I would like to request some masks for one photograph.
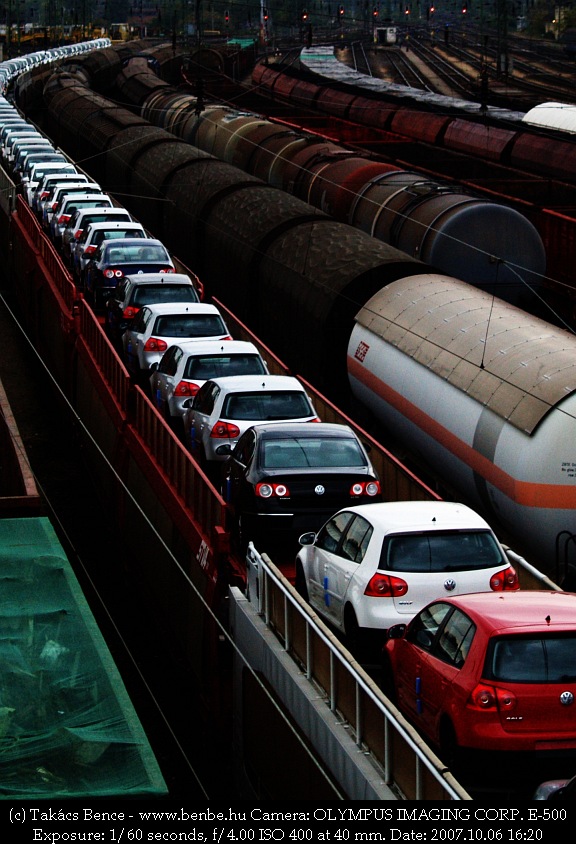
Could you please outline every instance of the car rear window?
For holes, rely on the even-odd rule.
[[[241,420],[260,420],[264,421],[307,417],[314,415],[305,393],[294,391],[263,391],[256,393],[244,393],[232,394],[226,397],[222,411],[222,418]]]
[[[131,304],[138,306],[168,302],[199,302],[199,297],[195,287],[191,284],[154,284],[152,285],[144,285],[136,287],[134,291]]]
[[[340,440],[333,438],[292,437],[272,440],[263,443],[263,468],[307,468],[366,467],[367,463],[361,449],[354,440]]]
[[[511,682],[544,684],[576,682],[576,635],[568,634],[556,635],[502,637],[495,640],[488,655],[486,673],[489,679]]]
[[[145,234],[138,230],[132,228],[130,229],[125,229],[103,230],[94,232],[92,240],[92,244],[99,245],[105,240],[122,239],[127,237],[144,238]]]
[[[156,336],[165,336],[177,338],[187,338],[217,336],[228,333],[226,327],[220,315],[204,314],[178,314],[157,317],[152,334]]]
[[[379,568],[393,571],[416,572],[444,572],[482,569],[495,567],[505,562],[499,547],[490,531],[440,531],[427,533],[423,532],[388,536],[383,545]]]
[[[184,378],[189,379],[207,380],[213,378],[234,375],[264,374],[266,370],[260,356],[256,354],[242,354],[229,355],[212,355],[190,356],[187,361],[184,373]]]
[[[162,246],[153,245],[144,247],[134,246],[115,247],[108,252],[106,259],[111,263],[117,264],[122,263],[151,262],[166,262],[168,258],[167,254]]]

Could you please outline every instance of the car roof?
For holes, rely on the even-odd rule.
[[[400,532],[408,530],[421,531],[427,531],[458,529],[479,529],[490,530],[488,523],[476,512],[464,504],[440,500],[438,501],[397,501],[375,502],[345,509],[370,514],[371,519],[378,522],[379,526],[387,532]]]
[[[151,311],[153,315],[177,314],[186,313],[192,309],[192,313],[208,313],[212,314],[216,313],[220,313],[218,309],[215,305],[196,302],[176,302],[174,303],[167,303],[144,305],[142,309]]]
[[[92,222],[88,224],[88,228],[90,231],[111,230],[120,228],[123,229],[129,227],[144,231],[144,227],[138,222],[134,220],[110,220],[112,221]],[[114,243],[122,242],[125,239],[117,238]]]
[[[60,173],[56,172],[47,172],[44,176],[45,181],[54,179],[60,176],[51,186],[58,183],[62,183],[63,184],[67,182],[75,181],[79,183],[89,183],[88,177],[83,174],[76,172],[64,172]]]
[[[163,243],[159,240],[154,238],[146,237],[144,245],[142,242],[142,238],[127,238],[117,239],[113,242],[115,246],[132,245],[137,245],[141,247],[148,245],[153,245],[160,246],[166,248]]]
[[[107,206],[103,207],[82,208],[78,210],[80,216],[88,216],[92,213],[97,214],[113,215],[115,213],[130,218],[130,213],[124,208],[116,206]],[[124,222],[138,222],[129,219]],[[92,193],[90,196],[94,196]]]
[[[293,376],[258,374],[260,375],[239,375],[227,376],[210,379],[208,383],[216,384],[221,387],[223,392],[238,392],[250,390],[255,391],[266,389],[267,390],[283,390],[290,389],[305,392],[303,385]]]
[[[185,274],[181,273],[172,273],[168,274],[164,273],[155,272],[151,273],[144,273],[132,275],[128,272],[123,279],[129,281],[130,285],[143,285],[157,283],[169,284],[184,283],[188,283],[193,284],[193,280]]]
[[[267,423],[258,424],[253,426],[254,430],[258,437],[269,439],[280,439],[290,436],[304,436],[307,438],[321,438],[332,437],[340,439],[344,437],[357,441],[357,436],[349,426],[336,423],[320,423],[310,426],[306,423],[288,421],[288,422],[275,423],[271,424]]]
[[[71,193],[69,194],[63,194],[60,198],[60,204],[72,200],[76,201],[89,200],[94,200],[98,201],[103,198],[109,199],[109,195],[105,193],[97,194],[99,193]]]
[[[252,343],[248,341],[234,340],[211,340],[205,341],[191,340],[172,344],[169,348],[179,347],[186,353],[186,357],[190,356],[215,355],[221,352],[226,354],[245,353],[259,354],[256,346]]]
[[[455,605],[471,616],[479,627],[502,635],[514,633],[545,632],[564,630],[572,630],[576,632],[576,594],[562,591],[532,590],[521,590],[520,591],[473,593],[444,598],[443,601]]]

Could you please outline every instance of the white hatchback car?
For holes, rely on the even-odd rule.
[[[215,305],[201,303],[173,302],[143,306],[122,336],[122,343],[125,362],[129,371],[136,375],[149,372],[153,364],[157,364],[168,347],[186,340],[232,340],[231,336],[222,316]]]
[[[207,380],[193,401],[192,406],[183,417],[185,442],[190,451],[198,457],[200,461],[213,463],[226,460],[242,434],[249,428],[259,423],[291,421],[306,422],[320,422],[319,418],[310,399],[301,383],[295,377],[279,375],[236,375]]]
[[[171,423],[177,421],[181,429],[181,420],[192,400],[207,379],[231,375],[261,375],[268,374],[267,366],[254,344],[246,341],[192,341],[171,346],[164,354],[150,377],[150,387],[152,399],[156,406]]]
[[[518,578],[495,534],[484,519],[466,505],[446,501],[402,501],[366,504],[341,510],[325,523],[317,534],[309,533],[300,537],[301,549],[296,558],[296,588],[318,613],[357,644],[359,632],[374,631],[383,635],[392,624],[407,622],[429,602],[441,597],[475,592],[515,590],[519,588]]]

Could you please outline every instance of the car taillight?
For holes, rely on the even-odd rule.
[[[58,225],[62,225],[68,222],[70,218],[70,215],[64,214],[63,214],[59,216],[58,221]]]
[[[222,420],[218,420],[214,425],[210,434],[210,438],[237,438],[240,434],[240,429],[234,424]]]
[[[84,256],[88,256],[96,252],[97,248],[95,245],[91,245],[85,247],[83,252]]]
[[[290,495],[289,490],[285,484],[281,484],[261,482],[256,485],[255,490],[256,496],[265,498],[269,498],[274,496],[284,498]]]
[[[467,705],[472,708],[484,711],[510,711],[514,709],[516,705],[516,698],[514,694],[508,690],[493,686],[483,683],[479,683],[475,688],[471,694]]]
[[[372,577],[366,587],[364,593],[366,596],[395,598],[404,595],[408,592],[408,584],[403,580],[397,577],[376,573]]]
[[[509,566],[509,567],[493,575],[490,579],[490,587],[492,591],[515,591],[519,589],[519,581],[517,573],[513,566]]]
[[[187,397],[196,395],[200,388],[197,384],[190,382],[184,381],[179,382],[174,391],[174,395],[180,397],[185,396]]]
[[[50,207],[51,207],[51,210],[54,211],[56,210],[58,204],[57,202],[53,202]]]
[[[165,351],[168,347],[167,343],[163,339],[151,337],[146,342],[143,348],[144,352],[152,352]]]
[[[369,481],[367,482],[360,482],[354,483],[350,490],[350,494],[356,497],[364,495],[373,497],[380,493],[380,486],[379,482],[373,481]]]
[[[139,311],[141,309],[136,307],[131,306],[127,306],[123,311],[123,317],[126,319],[133,319]]]
[[[114,278],[123,278],[123,271],[119,269],[107,268],[103,273],[104,276],[109,279]]]
[[[74,233],[73,238],[75,239],[79,239],[83,231],[83,229],[79,229]]]
[[[159,270],[160,273],[174,273],[176,272],[175,268],[164,268]]]

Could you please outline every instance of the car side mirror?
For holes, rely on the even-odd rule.
[[[387,637],[390,639],[399,639],[403,637],[405,633],[407,625],[403,623],[399,623],[401,624],[396,624],[390,627],[387,632]]]
[[[158,367],[158,362],[154,362],[150,367],[150,372],[153,373],[157,371]]]
[[[188,409],[192,408],[192,407],[194,403],[194,399],[192,396],[191,398],[185,399],[182,404],[182,407]]]
[[[299,537],[298,541],[300,545],[305,546],[311,545],[315,542],[316,534],[313,532],[308,532],[303,534]]]

